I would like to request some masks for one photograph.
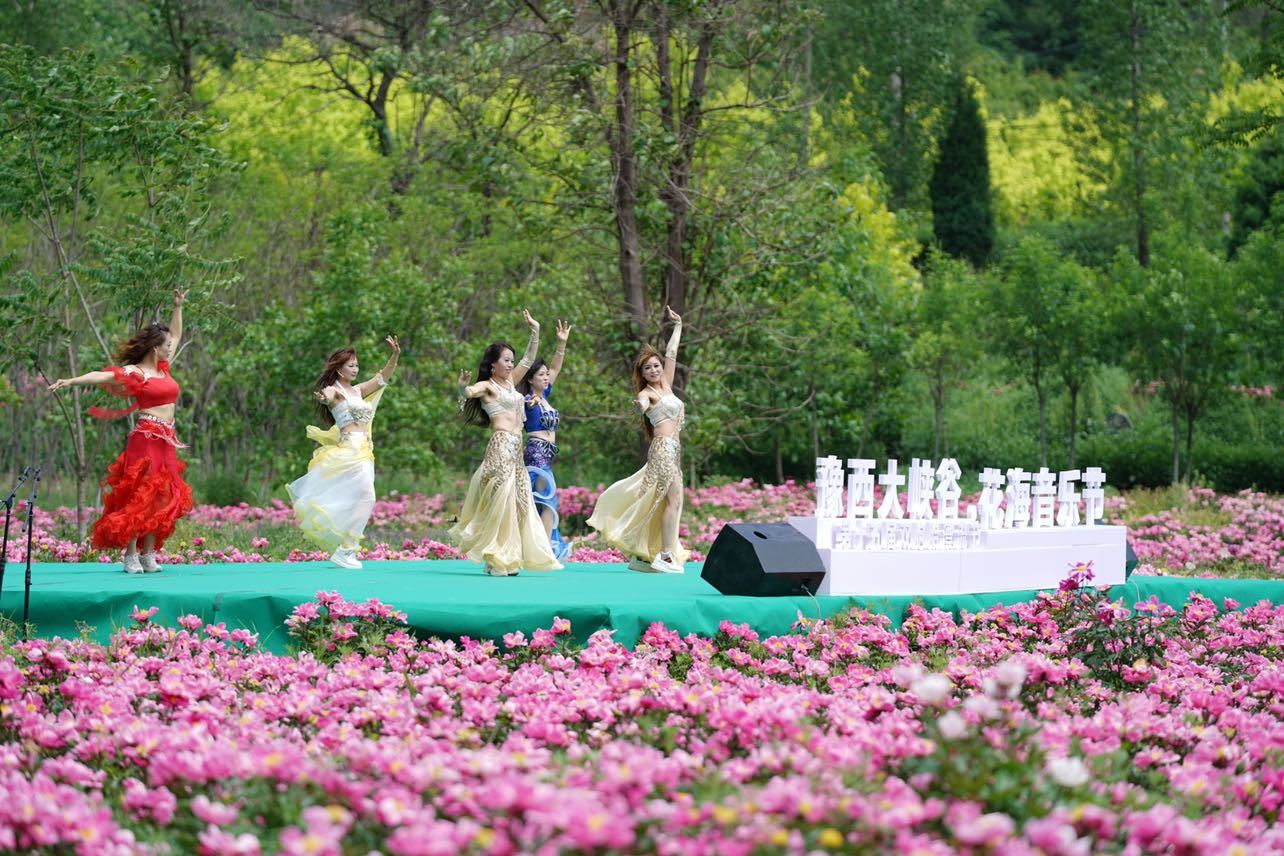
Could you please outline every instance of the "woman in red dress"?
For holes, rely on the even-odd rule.
[[[126,573],[144,573],[160,571],[154,554],[173,532],[176,521],[193,509],[192,491],[182,477],[187,464],[177,458],[176,449],[185,448],[174,432],[174,412],[180,389],[169,373],[169,362],[176,352],[182,333],[182,307],[186,291],[175,291],[170,324],[151,323],[117,348],[117,365],[69,379],[59,379],[48,387],[52,392],[67,386],[99,386],[134,403],[121,411],[92,407],[89,414],[99,418],[117,418],[137,412],[136,423],[129,435],[125,449],[109,468],[104,484],[103,512],[92,528],[92,544],[98,549],[124,549],[123,565]]]

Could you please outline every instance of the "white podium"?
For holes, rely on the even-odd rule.
[[[874,539],[853,538],[851,524],[844,518],[791,517],[789,523],[815,543],[827,571],[818,594],[841,595],[927,595],[998,592],[1056,588],[1076,564],[1092,562],[1094,575],[1091,585],[1106,586],[1124,583],[1126,556],[1126,527],[1114,525],[1033,527],[982,530],[966,521],[896,521],[890,525],[898,536],[911,529],[921,537],[899,539],[890,550]],[[887,535],[886,520],[855,521],[856,527],[879,528]],[[865,540],[875,541],[875,546],[864,545]]]

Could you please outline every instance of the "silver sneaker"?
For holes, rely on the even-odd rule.
[[[162,570],[156,559],[154,552],[146,552],[139,555],[139,559],[142,568],[145,573],[154,573]]]
[[[653,565],[638,557],[633,557],[628,564],[628,569],[643,573],[651,573],[655,572]]]
[[[126,573],[135,574],[145,573],[145,569],[141,563],[139,555],[136,553],[125,555],[123,561],[123,568]]]
[[[356,557],[355,550],[348,548],[339,548],[332,553],[331,558],[331,562],[335,565],[341,568],[357,570],[362,568],[362,564]]]

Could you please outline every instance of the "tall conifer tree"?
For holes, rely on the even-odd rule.
[[[986,130],[972,85],[964,79],[959,81],[949,126],[940,143],[938,156],[929,187],[936,240],[948,255],[969,260],[975,267],[981,267],[990,257],[995,241],[995,226],[986,142]]]

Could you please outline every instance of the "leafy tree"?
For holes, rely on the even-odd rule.
[[[1108,339],[1108,325],[1104,322],[1111,316],[1093,270],[1068,257],[1057,264],[1057,283],[1061,291],[1056,320],[1057,334],[1060,346],[1055,353],[1055,370],[1068,397],[1067,466],[1074,469],[1079,431],[1079,408],[1082,394],[1102,361],[1102,351]]]
[[[972,42],[978,3],[973,0],[874,0],[858,3],[834,1],[823,4],[824,16],[813,38],[813,71],[818,90],[845,93],[858,108],[854,114],[865,142],[871,146],[890,187],[889,204],[894,210],[926,207],[926,186],[940,117],[954,98],[953,83]]]
[[[1276,194],[1272,212],[1263,228],[1252,233],[1240,249],[1233,266],[1233,274],[1237,292],[1244,302],[1245,312],[1240,331],[1245,340],[1245,353],[1249,360],[1245,384],[1284,388],[1284,324],[1284,289],[1280,289],[1280,271],[1284,269],[1284,194]]]
[[[232,172],[233,166],[206,142],[211,130],[207,122],[163,107],[149,85],[128,83],[97,68],[90,56],[67,54],[54,59],[38,56],[32,48],[0,46],[0,125],[8,131],[0,140],[0,219],[26,227],[32,251],[8,276],[0,321],[6,328],[29,330],[31,335],[4,343],[0,364],[49,368],[66,365],[68,374],[79,374],[88,353],[110,361],[109,320],[124,317],[134,326],[167,300],[172,289],[193,287],[197,314],[213,321],[212,297],[236,280],[233,260],[202,256],[202,244],[217,234],[222,221],[210,204],[210,183]],[[72,406],[63,410],[73,437],[78,506],[83,508],[91,461],[86,451],[87,428],[78,388],[71,388]],[[133,201],[123,222],[96,223],[106,197],[117,193]]]
[[[978,290],[977,275],[970,270],[965,262],[936,254],[929,259],[915,311],[909,360],[912,367],[924,377],[933,403],[934,420],[933,437],[933,460],[950,453],[945,414],[950,391],[959,385],[975,363],[977,338],[973,335]]]
[[[1224,16],[1243,15],[1248,17],[1259,36],[1254,49],[1249,52],[1245,63],[1247,71],[1258,79],[1270,82],[1277,92],[1284,92],[1284,5],[1277,0],[1228,0],[1221,11]],[[1266,104],[1232,112],[1218,119],[1214,124],[1212,139],[1221,143],[1238,146],[1250,144],[1277,128],[1282,118],[1278,105]]]
[[[935,237],[942,250],[951,256],[966,259],[977,267],[983,266],[991,255],[995,241],[995,221],[992,200],[985,124],[975,92],[970,82],[964,80],[959,82],[950,120],[941,142],[929,187]]]
[[[1224,394],[1243,357],[1243,323],[1247,302],[1236,286],[1230,267],[1218,254],[1171,238],[1150,270],[1121,255],[1112,273],[1122,293],[1121,340],[1129,345],[1128,362],[1142,378],[1158,381],[1159,394],[1169,406],[1172,438],[1171,482],[1176,483],[1183,477],[1181,450],[1184,429],[1185,464],[1184,475],[1188,480],[1193,472],[1192,448],[1195,420]]]
[[[197,87],[214,68],[230,68],[241,50],[266,47],[276,36],[270,26],[271,18],[255,10],[251,0],[108,0],[107,6],[115,6],[121,18],[131,17],[137,20],[124,28],[131,50],[155,67],[168,69],[174,89],[190,103],[195,101]]]
[[[1109,161],[1098,161],[1098,168],[1106,175],[1112,190],[1110,198],[1132,233],[1136,259],[1144,267],[1150,263],[1152,235],[1162,225],[1158,191],[1179,184],[1182,172],[1194,166],[1175,156],[1183,150],[1183,141],[1202,121],[1201,105],[1215,82],[1220,58],[1216,51],[1215,20],[1210,2],[1188,5],[1177,0],[1091,0],[1082,6],[1086,40],[1085,60],[1092,72],[1086,79],[1098,125],[1114,154]]]
[[[1082,50],[1083,26],[1078,0],[996,0],[983,7],[979,17],[978,40],[1018,59],[1024,68],[1044,71],[1059,76],[1072,69]]]
[[[668,304],[690,321],[684,346],[685,362],[695,361],[703,344],[741,321],[743,309],[734,298],[740,278],[749,283],[779,260],[805,256],[813,237],[804,230],[775,235],[772,241],[761,241],[755,232],[761,223],[787,223],[808,174],[805,159],[805,106],[792,83],[797,52],[810,11],[807,2],[714,2],[695,5],[668,0],[640,3],[611,0],[600,7],[531,3],[527,21],[544,42],[524,68],[525,86],[544,110],[539,132],[565,141],[555,151],[525,151],[530,165],[557,184],[556,200],[578,229],[591,229],[595,239],[607,225],[617,291],[611,299],[630,343],[666,336],[668,324],[656,327],[659,307]]]
[[[487,38],[509,15],[506,2],[455,2],[435,3],[407,0],[252,0],[256,8],[275,16],[297,39],[290,41],[291,54],[274,57],[274,61],[305,67],[315,74],[309,86],[353,100],[365,109],[368,133],[377,153],[390,160],[391,190],[404,195],[424,163],[489,148],[492,132],[520,133],[521,114],[516,108],[522,90],[512,87],[512,76],[501,70],[523,41],[513,35]],[[434,112],[451,117],[451,134],[434,135],[429,119]]]
[[[1267,224],[1273,213],[1273,202],[1279,193],[1284,192],[1284,135],[1275,130],[1263,139],[1256,147],[1245,165],[1245,170],[1235,194],[1231,211],[1231,230],[1228,243],[1229,256],[1233,257],[1253,233]],[[1278,215],[1280,209],[1276,208],[1274,214]]]
[[[1067,351],[1075,349],[1079,330],[1075,327],[1081,320],[1069,312],[1075,290],[1082,285],[1082,273],[1079,266],[1059,260],[1056,247],[1041,236],[1026,236],[1001,261],[1001,276],[989,296],[988,306],[994,317],[992,345],[1005,359],[1013,376],[1028,381],[1035,392],[1038,413],[1040,466],[1046,466],[1048,458],[1047,406],[1058,367],[1067,364]]]

